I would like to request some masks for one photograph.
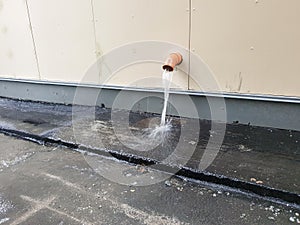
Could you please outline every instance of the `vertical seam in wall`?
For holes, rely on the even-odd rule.
[[[94,1],[92,0],[90,1],[91,5],[92,15],[93,29],[94,37],[95,51],[96,61],[98,57],[97,42],[96,29],[95,18],[94,5]],[[98,83],[100,83],[100,75],[99,73],[98,79]]]
[[[192,19],[192,0],[189,0],[189,28],[188,40],[189,44],[188,42],[189,55],[188,70],[188,90],[190,90],[190,75],[191,67],[190,69],[191,65],[191,31],[192,25],[191,27]]]
[[[39,80],[41,80],[41,76],[40,71],[39,62],[37,54],[36,44],[34,38],[32,25],[30,15],[29,8],[27,0],[25,0],[27,12],[28,18],[29,23],[30,27],[31,36],[32,38],[34,51],[36,62],[38,72]]]

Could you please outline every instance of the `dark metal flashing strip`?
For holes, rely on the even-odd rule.
[[[161,171],[177,175],[177,176],[195,180],[195,181],[211,183],[212,184],[227,187],[245,193],[263,198],[275,202],[283,204],[287,204],[293,207],[300,209],[300,195],[282,190],[280,190],[253,183],[245,182],[240,180],[201,171],[194,170],[186,167],[180,167],[163,164],[155,160],[147,158],[111,150],[107,150],[82,146],[78,144],[66,142],[62,140],[45,137],[21,131],[3,128],[0,128],[0,133],[36,143],[48,146],[59,146],[69,148],[74,150],[87,152],[107,157],[113,157],[121,161],[141,165],[151,166],[151,168]]]
[[[272,102],[300,103],[300,97],[294,96],[269,95],[255,94],[246,94],[222,92],[205,92],[189,90],[188,91],[180,90],[172,89],[174,90],[170,90],[170,94],[188,95],[193,96],[215,97],[218,98],[225,98],[245,100],[267,101]],[[124,90],[138,92],[144,92],[163,93],[163,89],[154,88],[150,88],[128,87],[122,86],[104,85],[75,83],[69,82],[61,82],[41,80],[18,79],[8,78],[0,78],[0,82],[4,81],[6,82],[10,82],[27,83],[31,84],[50,85],[73,87],[75,88],[77,87],[94,88],[98,89],[117,90]]]
[[[300,131],[300,97],[273,96],[265,95],[236,94],[232,93],[209,93],[189,91],[171,90],[170,97],[182,110],[183,114],[179,115],[185,117],[192,117],[189,107],[185,106],[186,97],[190,97],[194,103],[199,114],[197,118],[211,120],[210,106],[207,100],[216,103],[221,100],[225,100],[227,120],[220,122],[250,124],[255,126],[268,127]],[[116,97],[121,91],[129,100],[138,97],[149,99],[143,101],[131,111],[137,111],[155,113],[161,113],[163,89],[148,89],[131,87],[107,86],[88,84],[53,82],[34,80],[22,80],[6,78],[0,78],[0,96],[8,98],[19,99],[29,101],[47,102],[59,104],[74,104],[74,98],[77,88],[87,96],[95,96],[101,89],[101,98],[98,99],[96,105],[111,108]],[[178,116],[177,110],[170,108],[168,112],[169,115]],[[82,98],[82,102],[77,104],[90,105],[86,102],[90,98]]]

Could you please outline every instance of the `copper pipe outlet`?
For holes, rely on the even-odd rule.
[[[174,70],[175,66],[179,65],[182,61],[182,55],[179,53],[171,53],[165,62],[165,63],[162,68],[164,69],[162,70],[165,70],[170,71],[170,72]]]

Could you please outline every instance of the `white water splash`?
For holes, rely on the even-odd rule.
[[[166,140],[167,140],[170,133],[168,132],[171,130],[172,126],[170,122],[172,121],[168,121],[165,125],[156,126],[153,130],[152,128],[150,132],[148,135],[150,142],[151,140],[151,145],[156,146],[157,146],[161,143],[164,146]]]

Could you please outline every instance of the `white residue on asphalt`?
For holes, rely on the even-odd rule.
[[[0,194],[0,216],[5,214],[9,210],[13,208],[13,205],[8,201],[3,198],[2,194]],[[0,221],[1,222],[3,219],[0,220]],[[2,222],[3,223],[6,221]]]
[[[5,129],[15,129],[17,128],[13,125],[9,123],[2,121],[0,123],[0,128]]]
[[[0,224],[2,224],[10,220],[10,218],[2,218],[4,219],[0,219]]]
[[[295,222],[295,217],[290,217],[289,220],[291,222]]]
[[[4,160],[0,161],[0,169],[5,168],[9,168],[7,167],[13,166],[23,161],[24,161],[30,157],[35,153],[33,152],[29,152],[25,153],[26,154],[20,156],[16,156],[13,160]]]

